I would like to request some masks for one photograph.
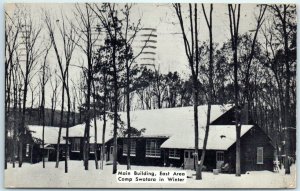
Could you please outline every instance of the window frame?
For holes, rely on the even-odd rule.
[[[156,139],[147,139],[146,142],[146,148],[145,157],[154,158],[161,158],[161,151],[159,143],[158,145],[158,140]],[[152,149],[151,142],[154,143],[154,150],[153,147]]]
[[[30,149],[30,144],[26,144],[26,152],[25,156],[28,157],[29,157]]]
[[[97,145],[95,149],[95,143],[90,143],[89,146],[89,152],[91,153],[95,153],[95,151],[97,147]]]
[[[217,151],[216,154],[216,161],[224,161],[225,158],[224,151]]]
[[[76,137],[72,139],[74,140],[73,141],[71,147],[71,152],[80,152],[81,144],[81,139],[77,137]]]
[[[263,158],[264,160],[263,147],[257,147],[257,149],[256,156],[257,154],[256,159],[257,164],[264,164],[264,162]],[[261,156],[259,156],[259,151],[261,151]],[[259,158],[260,157],[262,158]],[[260,159],[262,160],[259,160]]]
[[[169,158],[172,159],[180,159],[180,153],[178,149],[169,149]]]
[[[135,157],[136,155],[136,140],[131,140],[130,157],[131,156]],[[123,146],[123,151],[122,155],[125,156],[127,156],[128,142],[129,141],[124,141]]]

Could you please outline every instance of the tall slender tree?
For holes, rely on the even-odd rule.
[[[41,105],[40,107],[42,115],[42,154],[43,168],[45,168],[45,159],[44,154],[45,150],[44,145],[45,147],[45,87],[49,79],[48,76],[50,74],[47,74],[47,59],[49,51],[51,47],[51,43],[50,45],[46,45],[44,58],[43,59],[43,63],[41,67],[41,77],[42,75],[41,84],[41,97],[42,95],[41,101]]]
[[[32,18],[28,11],[24,10],[24,15],[22,16],[21,25],[22,29],[21,30],[21,38],[23,39],[21,43],[24,48],[22,52],[24,55],[24,60],[21,60],[20,67],[23,79],[23,90],[22,109],[21,122],[19,130],[19,167],[22,167],[23,159],[23,144],[25,144],[26,125],[26,108],[28,88],[34,67],[36,66],[37,60],[41,54],[41,51],[38,46],[37,42],[41,32],[41,26],[34,23]]]
[[[73,26],[77,32],[77,35],[80,36],[80,42],[76,43],[79,48],[83,51],[86,56],[87,64],[86,71],[86,83],[87,89],[86,87],[85,107],[86,111],[85,118],[84,149],[83,154],[85,170],[88,170],[88,165],[90,144],[89,140],[90,134],[90,119],[92,115],[91,104],[93,73],[92,74],[93,66],[93,62],[95,55],[94,56],[95,46],[98,42],[98,38],[100,34],[100,26],[97,22],[96,17],[89,4],[85,3],[87,4],[82,5],[76,4],[75,7],[76,10],[75,13],[77,25],[73,25]]]
[[[15,12],[15,17],[11,17],[6,11],[5,14],[5,21],[6,19],[5,26],[5,122],[6,120],[5,127],[5,169],[7,169],[7,162],[9,153],[8,146],[8,136],[9,130],[14,137],[15,133],[16,133],[15,128],[16,123],[14,120],[14,124],[10,124],[14,127],[10,129],[8,121],[11,115],[10,111],[11,105],[10,105],[12,98],[11,99],[11,92],[13,87],[13,94],[16,96],[17,92],[14,87],[17,84],[11,84],[15,82],[14,77],[15,79],[14,72],[17,67],[16,65],[17,63],[16,52],[19,45],[18,40],[20,34],[21,24],[18,17],[20,11],[18,8]],[[15,164],[14,162],[15,156],[14,157],[15,138],[13,138],[13,154],[10,155],[13,161],[13,168]],[[17,107],[13,107],[15,110],[18,106],[14,104],[13,105]],[[16,99],[14,99],[14,103],[16,103]],[[16,114],[16,111],[13,112]]]
[[[189,5],[189,15],[188,13],[189,20],[190,34],[188,37],[188,33],[186,30],[186,24],[183,19],[185,18],[182,13],[181,3],[176,3],[172,5],[175,9],[180,25],[184,43],[185,51],[186,55],[188,59],[193,85],[193,97],[194,119],[195,142],[195,150],[194,155],[195,159],[195,163],[194,165],[196,169],[196,179],[200,179],[200,173],[198,161],[199,140],[198,117],[198,101],[199,89],[198,85],[199,67],[199,56],[198,33],[198,23],[197,8],[197,4],[194,4],[194,11],[192,7],[193,7],[191,3]],[[193,13],[194,12],[194,16]]]
[[[200,167],[197,169],[198,171],[196,179],[202,179],[202,173],[201,173],[204,162],[206,150],[207,142],[208,141],[209,129],[211,114],[211,107],[213,96],[213,61],[214,63],[213,56],[213,46],[212,27],[212,20],[213,4],[210,4],[210,14],[208,19],[205,9],[204,4],[202,4],[202,8],[204,15],[209,31],[209,79],[208,94],[207,106],[208,104],[207,113],[207,117],[206,121],[205,134],[203,144],[202,152],[201,156]]]
[[[236,176],[241,176],[241,172],[240,151],[240,139],[241,129],[240,114],[241,110],[239,100],[239,95],[238,74],[238,69],[239,65],[238,60],[238,36],[239,32],[240,14],[240,9],[241,5],[240,4],[236,5],[228,4],[228,8],[230,25],[231,45],[231,46],[233,53],[234,74],[234,94],[235,112],[235,116],[236,136]]]
[[[58,64],[60,73],[60,77],[62,81],[62,103],[60,117],[60,126],[58,136],[57,147],[56,164],[56,168],[58,168],[60,155],[60,145],[61,133],[63,126],[64,107],[65,91],[67,95],[67,108],[66,131],[66,137],[65,142],[66,140],[65,153],[65,173],[69,172],[68,171],[68,162],[67,164],[69,154],[68,141],[69,128],[71,107],[71,101],[69,87],[69,68],[73,54],[75,48],[79,38],[74,31],[74,29],[71,22],[67,25],[65,17],[62,13],[61,16],[61,22],[58,18],[55,23],[58,25],[58,29],[59,35],[63,42],[62,47],[59,47],[64,51],[60,52],[55,34],[55,27],[48,13],[45,12],[45,21],[51,41],[54,49]]]
[[[280,20],[282,27],[282,33],[284,48],[284,56],[285,74],[286,78],[285,79],[285,87],[284,114],[284,124],[285,132],[284,130],[285,136],[285,146],[284,146],[286,157],[284,167],[285,165],[285,174],[290,174],[290,167],[288,157],[290,157],[289,149],[290,147],[289,133],[290,121],[289,117],[290,115],[290,91],[291,71],[290,56],[289,44],[288,23],[288,14],[290,14],[289,10],[288,10],[291,5],[285,4],[280,6],[276,5],[272,6],[272,7],[275,11],[276,17]]]
[[[126,77],[125,94],[126,112],[128,133],[127,152],[127,170],[131,169],[130,163],[131,133],[130,108],[131,109],[130,95],[132,90],[131,90],[130,86],[132,86],[132,76],[135,70],[133,65],[136,59],[141,55],[147,44],[150,38],[152,33],[151,32],[144,44],[138,52],[134,53],[132,49],[132,45],[135,43],[138,32],[141,30],[141,19],[138,20],[137,24],[133,24],[131,20],[130,15],[132,7],[132,4],[125,4],[124,6],[123,13],[124,17],[125,15],[124,23],[123,25],[125,26],[123,35],[124,40],[125,44],[125,63]]]

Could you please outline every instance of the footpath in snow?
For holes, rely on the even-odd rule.
[[[96,170],[94,161],[89,161],[89,171],[84,170],[83,163],[82,161],[69,161],[69,173],[64,173],[64,162],[60,162],[59,168],[55,168],[55,162],[47,162],[45,170],[42,167],[42,163],[32,164],[25,163],[22,168],[13,168],[10,164],[3,175],[5,175],[4,180],[6,188],[67,188],[131,188],[211,188],[296,188],[296,165],[291,165],[291,175],[285,175],[282,169],[279,173],[275,173],[268,171],[252,171],[242,175],[241,177],[237,177],[233,174],[221,174],[215,175],[211,172],[203,172],[203,180],[195,180],[195,171],[190,170],[186,170],[188,176],[186,183],[179,183],[181,184],[171,183],[166,184],[160,183],[141,183],[137,184],[121,183],[117,183],[116,175],[112,175],[112,165],[104,165],[104,170]],[[167,167],[139,166],[132,166],[132,170],[150,170],[177,171],[181,168]],[[126,170],[126,165],[118,165],[118,170]]]

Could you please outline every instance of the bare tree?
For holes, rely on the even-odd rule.
[[[246,65],[247,65],[247,67],[245,77],[245,90],[243,98],[247,100],[246,101],[249,109],[250,107],[250,97],[249,93],[250,87],[249,88],[250,78],[250,71],[251,65],[255,52],[256,42],[259,30],[261,27],[264,21],[263,19],[267,6],[268,5],[260,5],[259,8],[259,14],[257,18],[256,25],[256,27],[253,39],[252,41],[250,53],[248,57]],[[242,101],[245,102],[245,101],[246,100]]]
[[[67,26],[65,15],[61,14],[61,21],[56,19],[56,23],[58,26],[58,31],[63,43],[62,47],[63,51],[61,52],[59,51],[56,39],[55,32],[55,27],[49,16],[49,14],[45,12],[45,22],[47,26],[48,32],[54,49],[58,64],[60,73],[60,77],[63,85],[62,90],[62,103],[60,117],[60,126],[58,136],[57,148],[56,163],[56,167],[57,169],[59,164],[60,146],[60,142],[61,132],[63,124],[64,102],[65,90],[67,95],[67,115],[66,128],[65,161],[65,173],[69,172],[68,171],[68,164],[67,164],[69,152],[68,144],[70,112],[71,108],[71,102],[69,86],[69,68],[74,50],[79,39],[74,31],[75,30],[72,26],[72,24],[69,20],[69,26]]]
[[[86,77],[87,92],[86,93],[86,101],[85,105],[86,109],[85,122],[84,145],[84,149],[83,154],[85,170],[88,170],[89,150],[90,144],[89,140],[90,130],[90,120],[92,113],[90,110],[90,101],[92,93],[92,85],[93,77],[92,68],[93,64],[94,56],[93,52],[95,48],[95,44],[97,43],[100,32],[100,28],[96,21],[96,17],[88,4],[87,3],[82,7],[78,4],[75,5],[76,10],[75,14],[78,27],[74,30],[82,32],[79,34],[81,43],[76,43],[79,48],[83,51],[86,56],[87,60]],[[96,168],[98,168],[98,164],[96,161]]]
[[[131,139],[131,130],[130,111],[131,107],[130,96],[131,91],[132,91],[130,87],[132,84],[132,70],[133,64],[137,58],[141,55],[149,40],[151,36],[151,33],[149,36],[142,47],[141,48],[135,55],[133,51],[132,50],[132,46],[135,41],[136,37],[138,33],[141,29],[141,19],[138,20],[137,24],[134,25],[130,19],[130,14],[132,6],[132,4],[125,4],[124,7],[123,13],[125,17],[124,31],[125,51],[125,63],[126,77],[125,98],[126,106],[127,128],[128,137],[127,146],[127,170],[131,170],[130,161]]]
[[[234,98],[235,106],[235,116],[236,136],[236,176],[240,176],[241,174],[240,149],[240,136],[241,130],[240,113],[239,96],[238,73],[238,56],[237,58],[238,51],[237,46],[238,48],[238,34],[240,18],[240,9],[241,5],[240,4],[236,5],[228,4],[228,8],[230,24],[231,43],[232,47],[233,55],[234,62],[233,60],[234,66],[234,90],[235,94]]]
[[[6,123],[5,130],[5,169],[7,168],[8,150],[8,135],[9,129],[11,132],[11,134],[15,135],[15,130],[14,132],[15,126],[11,131],[9,128],[8,123],[7,123],[10,116],[10,110],[11,94],[12,82],[16,83],[11,79],[14,78],[14,71],[17,66],[15,66],[14,62],[17,63],[16,60],[16,52],[19,44],[17,40],[20,35],[20,30],[21,28],[19,19],[18,21],[19,8],[15,13],[16,17],[11,17],[6,11],[5,14],[5,67],[5,119]],[[13,167],[14,165],[14,152],[13,150],[13,155],[11,155],[11,157],[13,161]],[[14,143],[15,139],[13,139],[13,146],[14,148]],[[15,93],[15,89],[13,89],[14,94]],[[12,84],[15,85],[17,84]],[[16,101],[15,99],[14,102]]]
[[[47,74],[48,67],[47,66],[47,59],[49,51],[51,47],[51,43],[50,45],[46,45],[44,58],[43,59],[43,63],[41,67],[41,73],[42,78],[41,81],[41,96],[42,96],[41,100],[41,104],[40,109],[42,113],[42,127],[43,125],[42,134],[42,154],[43,168],[45,168],[45,160],[44,156],[45,148],[44,149],[45,143],[45,107],[45,87],[49,79],[49,74]]]
[[[120,81],[121,73],[124,69],[124,58],[117,55],[125,55],[124,50],[126,46],[122,37],[122,33],[121,26],[122,26],[121,21],[118,17],[118,12],[116,4],[104,3],[101,7],[94,3],[94,7],[90,6],[91,8],[97,16],[101,23],[107,35],[106,48],[109,49],[111,70],[110,73],[112,77],[113,91],[112,90],[113,96],[112,100],[113,106],[113,122],[114,126],[113,133],[113,174],[117,173],[117,133],[119,117],[118,115],[119,101]]]
[[[290,121],[289,117],[290,113],[290,91],[291,71],[290,57],[289,59],[290,54],[289,45],[288,22],[288,18],[290,13],[288,8],[292,6],[291,5],[285,4],[283,6],[275,5],[270,8],[273,8],[276,16],[280,20],[282,27],[282,34],[284,46],[284,62],[286,70],[285,71],[285,90],[284,111],[284,119],[285,137],[286,143],[285,148],[284,146],[285,150],[286,157],[284,167],[285,165],[285,174],[290,174],[290,167],[289,163],[288,156],[290,156],[290,152],[289,150],[290,144],[289,137],[289,133],[288,129],[290,125]]]
[[[204,163],[206,148],[208,139],[210,120],[211,112],[211,108],[213,93],[213,48],[212,26],[212,20],[213,4],[210,4],[210,14],[208,19],[205,9],[204,4],[202,4],[202,8],[205,18],[209,31],[209,85],[208,89],[209,93],[207,103],[208,101],[207,118],[206,123],[204,140],[203,144],[202,153],[201,157],[200,166],[197,170],[200,172],[196,173],[200,176],[195,178],[202,179],[202,168]]]
[[[197,10],[197,4],[194,4],[194,16],[193,13],[193,8],[192,4],[189,4],[189,19],[190,35],[188,38],[188,33],[186,30],[184,21],[184,17],[182,14],[181,4],[177,3],[176,3],[172,5],[175,9],[180,25],[184,43],[186,56],[187,56],[191,72],[191,74],[193,85],[193,97],[194,119],[195,142],[195,165],[194,163],[196,170],[196,179],[200,179],[200,171],[198,170],[200,167],[198,163],[198,155],[199,145],[198,138],[199,140],[198,118],[198,101],[199,89],[198,85],[199,67],[199,61],[198,28],[198,24],[197,19],[198,21]]]
[[[21,122],[19,132],[19,167],[22,167],[23,157],[23,146],[25,139],[24,135],[25,135],[27,130],[25,129],[26,121],[25,123],[26,112],[27,94],[30,81],[33,70],[36,64],[37,60],[42,52],[37,45],[38,38],[42,29],[40,25],[34,24],[30,14],[24,9],[24,14],[21,21],[21,36],[22,40],[21,45],[24,47],[22,53],[24,60],[20,60],[20,67],[23,79],[23,88],[22,113]]]
[[[107,85],[108,87],[108,77],[106,69],[104,67],[103,76],[103,119],[102,136],[102,140],[101,157],[101,169],[103,169],[105,157],[105,142],[106,124],[106,119],[107,113],[106,115],[107,106],[106,102],[107,100],[108,90]]]

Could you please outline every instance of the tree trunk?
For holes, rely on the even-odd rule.
[[[69,127],[70,121],[71,105],[71,101],[69,91],[68,82],[67,82],[66,89],[67,96],[68,102],[67,120],[66,125],[66,136],[65,153],[65,173],[68,173],[68,167],[69,151]],[[67,81],[68,81],[68,72],[67,74]]]
[[[202,179],[202,170],[204,162],[206,151],[207,143],[208,139],[210,122],[211,110],[211,104],[213,100],[213,50],[212,31],[212,18],[213,4],[210,5],[210,15],[209,22],[206,14],[205,9],[203,4],[202,3],[202,7],[205,17],[208,26],[209,32],[209,37],[210,41],[209,50],[209,91],[208,101],[207,118],[206,122],[205,135],[203,145],[201,158],[199,170],[199,179]]]
[[[200,169],[198,164],[198,160],[199,144],[199,137],[198,120],[198,93],[197,82],[195,82],[194,85],[193,99],[194,103],[193,107],[194,109],[194,123],[195,139],[195,143],[194,160],[194,167],[196,170],[196,180],[199,180],[200,178]]]
[[[95,99],[96,92],[95,85],[93,81],[94,96],[93,97],[94,106],[93,104],[94,120],[94,152],[95,164],[95,168],[97,169],[99,168],[98,164],[97,151],[98,150],[97,147],[97,121],[96,106],[96,97]]]
[[[114,80],[114,113],[114,121],[113,138],[113,174],[116,174],[117,170],[117,136],[118,120],[117,122],[118,116],[117,110],[118,108],[118,95],[117,97],[118,91],[117,78],[115,75]]]
[[[127,105],[126,106],[127,122],[128,134],[127,151],[127,170],[130,170],[131,168],[130,159],[131,141],[131,132],[130,115],[130,78],[129,74],[130,70],[128,65],[128,61],[127,60],[126,67],[126,101]]]
[[[113,62],[112,60],[113,68],[113,80],[114,98],[113,97],[114,104],[113,113],[114,117],[114,121],[113,138],[113,174],[116,174],[117,170],[117,136],[118,120],[117,122],[118,114],[118,79],[116,61],[116,45],[114,42],[113,47],[112,56]],[[114,39],[112,39],[116,42],[117,41],[116,36],[117,38],[116,29],[114,32]]]
[[[103,169],[105,157],[105,141],[106,125],[106,105],[107,89],[107,83],[106,74],[104,74],[104,88],[103,105],[103,123],[102,136],[102,140],[101,157],[101,169]]]
[[[42,114],[43,127],[42,132],[42,154],[43,168],[45,168],[45,164],[44,153],[45,149],[44,151],[45,140],[44,142],[45,138],[44,139],[45,135],[45,113],[44,102],[43,104],[44,100],[44,88],[42,91],[42,101],[43,99],[42,104],[42,108],[41,108],[43,113]]]
[[[91,87],[91,69],[88,69],[88,77],[87,88],[86,105],[86,109],[85,130],[85,153],[84,162],[85,170],[88,170],[89,156],[89,143],[90,125],[90,105]]]
[[[97,152],[98,148],[97,150],[97,123],[96,119],[97,121],[96,113],[94,113],[94,126],[95,130],[94,135],[95,133],[94,140],[94,152],[95,164],[95,168],[98,169],[99,169],[98,163]]]
[[[288,158],[290,154],[290,149],[289,126],[290,118],[289,120],[290,110],[289,111],[290,103],[290,97],[289,93],[290,89],[290,76],[289,57],[288,37],[287,31],[286,20],[287,11],[286,13],[287,7],[287,5],[284,5],[284,13],[282,21],[284,37],[284,43],[285,57],[286,77],[286,81],[285,98],[285,102],[284,113],[285,119],[284,117],[285,133],[285,153],[286,157],[285,162],[285,174],[290,174],[290,163]]]
[[[238,64],[237,55],[238,35],[239,24],[240,12],[240,4],[238,4],[237,14],[237,18],[235,21],[236,7],[234,9],[230,3],[228,6],[229,13],[230,25],[231,38],[233,54],[234,62],[234,88],[235,116],[236,136],[236,176],[241,176],[240,152],[240,136],[241,130],[239,110],[240,110],[239,103],[239,98],[238,73]]]
[[[51,126],[54,126],[54,111],[55,113],[54,104],[54,97],[52,97],[51,100]]]
[[[56,163],[55,167],[58,168],[59,164],[60,156],[60,143],[61,133],[63,125],[63,121],[64,109],[64,96],[65,90],[63,86],[62,88],[62,102],[60,116],[60,124],[58,136],[57,146],[56,155]]]

